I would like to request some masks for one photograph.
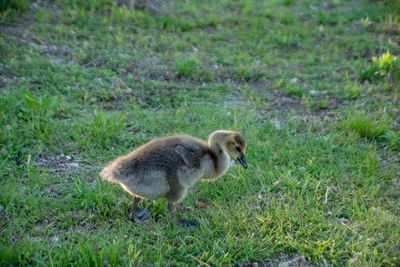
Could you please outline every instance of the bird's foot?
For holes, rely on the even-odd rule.
[[[179,219],[178,221],[178,225],[181,227],[187,228],[190,229],[197,228],[198,226],[198,224],[194,222],[187,220],[183,219]]]
[[[136,208],[136,212],[133,214],[131,211],[128,216],[130,221],[133,221],[137,223],[143,223],[151,219],[151,215],[150,211],[139,208]]]

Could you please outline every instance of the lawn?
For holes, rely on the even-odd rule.
[[[0,265],[78,266],[188,266],[276,266],[280,263],[295,266],[400,266],[400,15],[400,2],[388,0],[305,0],[171,1],[149,0],[132,10],[119,6],[112,0],[4,0],[0,5]],[[127,215],[133,198],[118,186],[101,181],[98,173],[107,163],[156,137],[184,133],[205,139],[216,129],[234,129],[243,133],[248,142],[246,171],[239,165],[231,167],[227,174],[215,182],[197,184],[182,203],[176,215],[199,223],[196,229],[182,228],[169,222],[166,201],[143,201],[140,205],[152,211],[152,220],[144,224],[131,223]]]

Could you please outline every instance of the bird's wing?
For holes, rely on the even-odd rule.
[[[183,143],[185,144],[183,144],[185,148],[189,150],[197,156],[195,157],[201,157],[202,151],[202,150],[199,146],[199,145],[193,142],[189,141],[185,142]]]
[[[188,142],[183,145],[177,145],[175,148],[176,153],[178,153],[184,162],[187,167],[192,168],[197,168],[200,162],[199,152],[200,154],[201,150],[197,145]]]

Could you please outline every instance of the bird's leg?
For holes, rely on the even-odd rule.
[[[173,223],[177,222],[176,221],[176,217],[177,205],[175,202],[168,202],[168,209],[170,214],[170,218]],[[197,223],[193,222],[184,219],[180,219],[178,220],[178,224],[180,227],[189,228],[193,228],[197,227]]]
[[[138,203],[140,200],[141,199],[135,196],[133,200],[133,201],[129,215],[128,214],[129,220],[140,223],[144,223],[146,221],[150,219],[151,215],[149,211],[142,209],[141,209],[137,207]]]
[[[135,217],[138,203],[140,200],[140,198],[136,197],[134,197],[132,205],[130,209],[129,218],[131,221],[135,221],[134,219]]]
[[[168,202],[168,209],[170,216],[171,221],[175,223],[176,219],[176,216],[177,206],[175,202]]]

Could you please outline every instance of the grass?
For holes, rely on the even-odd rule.
[[[0,107],[0,214],[1,218],[0,265],[87,265],[92,266],[115,265],[197,265],[199,260],[212,266],[286,263],[303,257],[307,264],[342,266],[398,266],[400,262],[399,149],[399,84],[400,5],[394,1],[355,0],[316,1],[147,1],[155,8],[130,10],[109,0],[71,1],[2,1],[0,17]],[[205,139],[212,131],[223,128],[240,130],[248,140],[248,170],[236,166],[214,183],[197,183],[182,204],[177,216],[199,222],[199,228],[192,230],[183,229],[169,223],[166,203],[162,200],[142,202],[141,206],[152,210],[152,222],[139,226],[128,221],[127,214],[132,198],[118,186],[101,181],[98,174],[106,163],[156,137],[184,132]]]
[[[176,59],[176,70],[178,74],[184,77],[193,77],[199,74],[201,68],[201,64],[200,60],[196,57],[186,57],[188,58],[179,59],[181,58]]]
[[[302,99],[303,104],[307,107],[313,109],[319,110],[320,109],[327,109],[329,104],[329,100],[328,98],[318,99],[314,99],[314,97],[307,96],[303,96]]]
[[[374,116],[370,116],[364,113],[354,114],[348,118],[348,123],[351,129],[357,133],[361,137],[371,139],[375,139],[382,136],[389,131],[390,127],[388,117],[384,115],[380,117]]]
[[[346,96],[351,99],[356,98],[362,94],[365,90],[362,85],[361,86],[359,82],[351,82],[347,84],[346,84],[343,90]]]

